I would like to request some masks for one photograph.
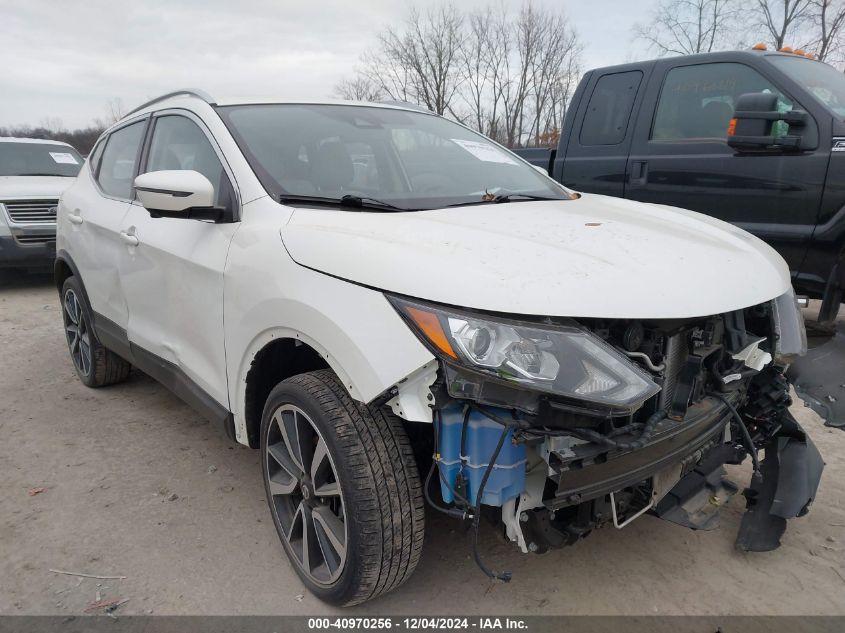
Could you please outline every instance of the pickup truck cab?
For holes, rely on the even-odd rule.
[[[524,159],[545,169],[563,185],[574,189],[698,211],[735,224],[770,243],[787,261],[797,291],[825,299],[820,320],[831,320],[837,312],[845,283],[843,256],[845,228],[845,76],[828,65],[795,53],[749,50],[674,57],[596,69],[584,74],[567,112],[557,149],[516,149]],[[728,129],[735,117],[736,105],[743,95],[770,96],[774,110],[766,114],[755,112],[752,117],[768,116],[771,127],[770,142],[740,145],[729,142]],[[778,137],[788,137],[793,143],[776,143]]]
[[[84,160],[72,146],[62,142],[49,140],[7,137],[0,137],[0,269],[10,268],[41,271],[52,270],[55,254],[56,230],[56,211],[60,195],[74,180],[81,168]]]

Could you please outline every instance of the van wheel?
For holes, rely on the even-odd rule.
[[[263,410],[261,432],[262,468],[268,504],[282,544],[296,572],[310,591],[325,602],[346,606],[361,603],[397,588],[412,574],[420,558],[424,533],[424,513],[420,482],[410,444],[399,420],[376,408],[353,401],[331,370],[320,370],[292,377],[278,384],[270,394]]]
[[[98,340],[92,326],[91,310],[86,302],[80,286],[75,276],[71,276],[64,282],[61,293],[64,328],[70,353],[77,374],[85,386],[95,388],[110,385],[124,381],[130,373],[131,365],[125,360],[103,346]]]

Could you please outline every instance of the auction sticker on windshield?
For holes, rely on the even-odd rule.
[[[510,164],[516,164],[518,163],[501,150],[492,145],[487,143],[453,138],[450,140],[470,153],[480,160],[487,162],[492,162]]]
[[[57,152],[49,152],[50,155],[54,161],[54,162],[62,164],[78,164],[77,159],[73,155],[69,153]]]

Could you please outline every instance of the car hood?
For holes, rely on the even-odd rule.
[[[425,300],[495,312],[530,315],[617,318],[687,318],[722,313],[754,305],[781,295],[790,287],[789,269],[781,257],[769,246],[747,232],[719,220],[685,210],[584,193],[579,200],[518,202],[401,213],[377,213],[305,208],[296,209],[282,231],[282,241],[293,259],[303,266],[364,285]]]
[[[58,198],[63,192],[68,187],[73,183],[75,177],[48,176],[1,176],[0,181],[0,201],[21,198],[43,197],[48,198]]]

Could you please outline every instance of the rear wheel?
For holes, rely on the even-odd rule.
[[[80,380],[87,386],[96,388],[120,382],[128,377],[131,367],[129,363],[103,346],[97,338],[92,326],[91,311],[85,300],[84,295],[76,278],[72,275],[63,284],[61,296],[64,328],[71,358]]]
[[[284,549],[302,581],[320,599],[340,606],[364,602],[398,587],[412,574],[420,558],[424,531],[423,505],[419,478],[410,444],[399,420],[378,409],[354,402],[331,370],[322,370],[292,377],[278,384],[268,396],[262,418],[261,441],[263,473],[268,503]]]

